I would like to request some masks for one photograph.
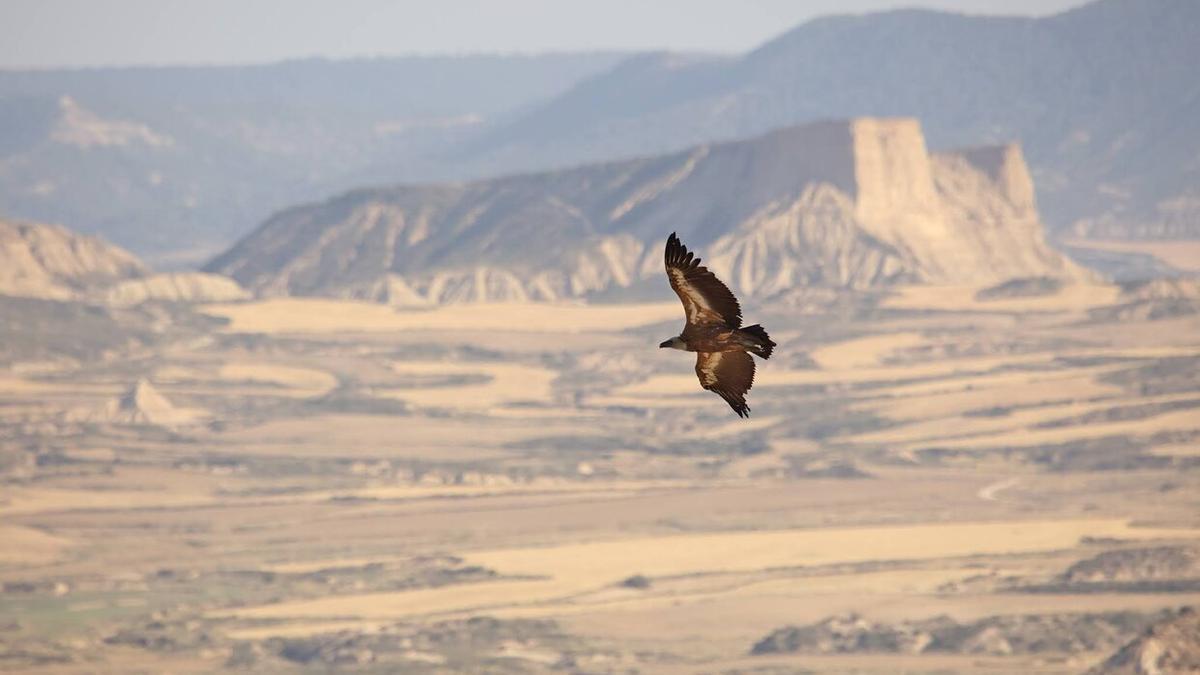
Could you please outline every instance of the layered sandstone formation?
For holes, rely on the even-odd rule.
[[[641,292],[641,286],[660,280],[662,239],[675,230],[741,293],[764,298],[805,286],[865,288],[904,282],[989,284],[1015,277],[1084,278],[1084,273],[1046,245],[1037,212],[1032,182],[1018,146],[1009,145],[930,154],[916,120],[865,118],[792,127],[749,140],[700,146],[671,155],[462,184],[400,187],[349,193],[325,203],[295,208],[277,215],[207,267],[261,294],[354,297],[405,305],[471,301],[529,301]]]
[[[0,295],[6,295],[65,300],[79,297],[90,289],[127,279],[139,277],[147,273],[144,265],[130,253],[97,238],[78,234],[60,226],[4,220],[0,219]]]

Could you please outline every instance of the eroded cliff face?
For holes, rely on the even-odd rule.
[[[918,280],[917,276],[902,252],[886,242],[871,235],[854,217],[855,205],[852,197],[827,184],[810,185],[795,199],[772,204],[742,222],[737,229],[716,241],[709,249],[708,264],[714,271],[743,293],[753,296],[769,296],[803,286],[817,286],[862,288]]]
[[[969,266],[980,266],[993,282],[1009,278],[1044,276],[1084,279],[1088,275],[1047,244],[1038,214],[1032,181],[1020,147],[1012,144],[934,154],[932,160],[934,181],[941,201],[942,219],[953,227],[961,245],[941,258],[943,264],[960,270]],[[941,271],[946,278],[955,279],[955,269],[945,269]]]
[[[97,238],[78,234],[56,225],[0,220],[0,294],[58,300],[75,299],[91,288],[145,275],[146,269],[138,259],[126,251]]]
[[[713,267],[734,281],[746,293],[768,295],[787,291],[800,284],[861,288],[898,283],[948,283],[989,284],[1012,278],[1045,276],[1077,280],[1090,275],[1047,245],[1037,211],[1033,183],[1019,145],[1009,144],[930,154],[915,120],[859,119],[849,123],[855,180],[849,190],[827,182],[812,182],[794,201],[774,204],[740,223],[736,229],[716,242],[709,253]]]
[[[1032,182],[1019,147],[1012,145],[930,154],[915,119],[864,119],[807,124],[743,141],[706,145],[670,155],[469,183],[353,192],[322,204],[296,208],[279,214],[209,266],[261,294],[351,297],[405,305],[476,301],[539,301],[617,293],[661,280],[661,241],[674,230],[740,293],[762,298],[804,286],[864,288],[911,282],[989,284],[1020,276],[1084,277],[1084,273],[1046,245],[1037,213]]]

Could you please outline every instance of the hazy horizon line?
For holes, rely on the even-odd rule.
[[[328,47],[313,47],[314,51],[280,55],[265,55],[261,58],[240,57],[137,59],[90,62],[83,61],[45,62],[33,61],[0,63],[0,72],[38,72],[143,69],[247,67],[269,67],[293,62],[316,61],[344,62],[401,59],[530,58],[569,56],[670,53],[675,54],[719,57],[735,57],[747,54],[803,26],[813,22],[842,17],[863,17],[909,12],[956,15],[965,17],[988,18],[1038,19],[1054,16],[1075,10],[1096,0],[1068,0],[1056,6],[1051,3],[1049,11],[1011,11],[1011,6],[999,8],[950,8],[917,4],[920,0],[907,0],[908,4],[884,8],[839,10],[810,15],[785,25],[780,29],[745,46],[735,48],[716,45],[710,47],[672,46],[669,37],[660,44],[632,45],[582,43],[578,46],[547,46],[542,48],[520,49],[491,48],[467,49],[418,48],[403,51],[373,50],[369,49],[356,53],[342,53]]]

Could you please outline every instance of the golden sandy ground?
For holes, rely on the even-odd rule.
[[[326,393],[337,385],[337,379],[330,373],[316,369],[259,362],[228,362],[221,365],[218,375],[221,380],[259,384],[268,384],[295,391],[296,395],[305,396],[316,396]]]
[[[903,332],[869,336],[836,343],[813,350],[810,355],[822,370],[843,370],[880,365],[883,359],[898,350],[923,344],[928,341],[921,334],[913,332]]]
[[[562,435],[584,436],[601,433],[593,427],[581,428],[579,424],[569,419],[540,420],[536,425],[519,417],[477,417],[466,422],[457,419],[417,416],[391,416],[348,414],[324,414],[298,419],[274,420],[252,427],[214,434],[212,440],[235,445],[246,455],[307,457],[390,458],[424,458],[448,460],[486,459],[511,455],[506,445],[547,436]],[[456,401],[449,392],[434,398],[450,406],[471,405],[471,400]]]
[[[400,399],[420,408],[446,408],[464,410],[489,410],[506,404],[527,403],[550,403],[552,399],[551,385],[559,373],[546,368],[513,363],[396,362],[391,367],[402,378],[426,379],[454,375],[483,376],[486,382],[456,386],[440,386],[421,383],[406,387],[394,387],[376,390],[377,395]]]
[[[1200,347],[1155,347],[1151,348],[1117,349],[1103,348],[1072,350],[1063,354],[1037,353],[945,359],[902,365],[835,369],[784,370],[765,366],[760,368],[755,380],[754,391],[774,387],[835,384],[859,384],[876,383],[890,385],[888,391],[910,394],[916,391],[948,387],[944,380],[963,377],[965,386],[973,386],[970,380],[998,375],[1002,378],[1029,378],[1029,374],[994,374],[989,372],[1004,366],[1019,366],[1027,368],[1050,366],[1061,356],[1088,358],[1110,357],[1123,358],[1164,358],[1174,356],[1190,356],[1200,353]],[[697,386],[695,374],[653,375],[642,381],[616,390],[614,396],[630,401],[647,399],[646,405],[654,405],[655,400],[662,401],[668,396],[695,392]],[[902,389],[904,382],[937,378],[938,382],[913,382],[914,389]]]
[[[230,332],[307,333],[304,339],[338,349],[258,359],[248,352],[191,354],[155,366],[160,391],[172,395],[267,397],[287,413],[266,421],[190,432],[186,443],[147,440],[126,429],[95,445],[64,443],[66,456],[113,463],[112,472],[6,486],[0,505],[0,565],[15,576],[42,565],[48,575],[189,566],[302,573],[335,566],[404,561],[418,555],[457,556],[511,578],[405,591],[346,594],[204,610],[232,636],[246,639],[378,627],[390,622],[479,615],[557,618],[569,632],[619,641],[622,649],[670,650],[708,661],[705,670],[768,665],[888,670],[872,657],[744,659],[750,644],[775,628],[853,610],[882,621],[946,614],[962,619],[1018,612],[1151,610],[1200,600],[1200,594],[1011,594],[969,585],[975,576],[1039,579],[1108,547],[1198,538],[1191,473],[1107,472],[1053,475],[998,459],[971,468],[866,465],[872,480],[774,480],[750,477],[787,466],[787,455],[886,448],[1017,446],[1098,437],[1200,429],[1196,408],[1104,423],[1038,429],[1037,424],[1120,406],[1189,401],[1195,394],[1139,395],[1100,379],[1144,360],[1200,354],[1195,322],[1175,320],[1098,328],[1082,321],[1085,310],[1116,298],[1112,286],[1075,286],[1045,298],[974,302],[975,288],[902,289],[891,306],[968,312],[970,320],[936,312],[887,324],[856,325],[854,334],[880,332],[814,347],[814,368],[787,368],[780,359],[761,364],[753,396],[802,396],[784,388],[819,384],[856,411],[878,415],[898,426],[819,439],[787,437],[785,415],[739,420],[696,382],[691,358],[679,354],[679,367],[585,399],[582,406],[555,398],[555,369],[539,365],[543,354],[641,348],[621,328],[681,319],[678,303],[614,307],[488,305],[413,311],[319,299],[211,305],[206,312],[231,318]],[[419,462],[535,465],[552,456],[519,450],[524,442],[558,436],[588,441],[592,433],[723,440],[764,433],[769,449],[757,455],[719,458],[671,457],[622,448],[581,458],[614,470],[617,479],[550,478],[483,484],[413,484],[398,476],[211,475],[172,464],[214,450],[257,461]],[[279,397],[317,397],[348,377],[367,395],[403,400],[413,414],[297,413],[306,409]],[[120,383],[51,384],[36,381],[36,371],[2,375],[9,397],[53,406],[62,399],[100,399],[121,392]],[[1004,338],[1051,337],[1068,348],[959,357],[941,356],[995,329]],[[407,345],[432,342],[503,351],[507,362],[395,358]],[[923,657],[910,663],[916,669],[975,667],[988,659]],[[714,412],[683,424],[658,409],[676,406]],[[1178,442],[1152,448],[1156,455],[1195,456],[1195,444]],[[624,588],[620,581],[638,573],[654,577],[649,589]],[[1026,662],[994,660],[996,668],[1020,672]],[[160,461],[153,469],[119,461],[126,458]],[[593,406],[608,403],[635,407],[618,413]],[[821,565],[863,564],[862,569],[821,569]],[[445,376],[476,378],[464,384],[444,384]],[[1062,355],[1097,360],[1064,365]]]
[[[981,447],[996,441],[1023,446],[1059,443],[1071,440],[1118,435],[1146,435],[1160,431],[1185,430],[1200,426],[1200,414],[1195,410],[1159,414],[1136,420],[1085,424],[1052,428],[1032,428],[1036,425],[1078,416],[1115,407],[1124,406],[1200,401],[1200,397],[1193,393],[1141,397],[1113,397],[1091,402],[1074,401],[1061,404],[1046,404],[1035,407],[1014,410],[1000,416],[942,416],[930,409],[932,416],[913,423],[880,431],[853,435],[844,439],[854,443],[886,444],[904,448],[942,441],[956,447]],[[1019,439],[1009,435],[1020,434]]]
[[[1070,238],[1060,241],[1065,246],[1111,252],[1147,254],[1159,259],[1171,266],[1186,271],[1200,271],[1200,241],[1192,240],[1142,241],[1104,240]]]
[[[462,554],[469,564],[482,565],[505,575],[534,577],[528,580],[503,580],[446,588],[345,596],[264,605],[215,614],[243,619],[325,620],[348,619],[380,620],[443,614],[517,611],[523,615],[555,615],[587,601],[591,593],[602,603],[621,597],[637,599],[636,591],[610,589],[628,576],[641,574],[653,577],[756,571],[778,568],[883,560],[928,560],[991,554],[1014,554],[1072,548],[1084,537],[1109,537],[1129,539],[1194,538],[1200,530],[1137,528],[1122,519],[943,524],[858,528],[692,534],[467,552]],[[777,582],[814,591],[885,584],[904,578],[922,588],[947,578],[944,574],[904,573],[893,575]]]
[[[1114,304],[1120,299],[1119,287],[1106,285],[1073,284],[1065,287],[1058,293],[1042,296],[1023,298],[999,298],[980,302],[975,297],[980,288],[960,286],[913,286],[903,287],[884,301],[883,306],[898,309],[918,309],[948,311],[967,311],[1023,313],[1081,311],[1095,307]]]
[[[45,563],[55,559],[72,543],[67,538],[48,534],[32,528],[9,525],[0,525],[0,564],[11,564],[28,565]]]
[[[450,305],[428,310],[400,310],[377,304],[305,298],[284,298],[254,302],[206,305],[202,310],[207,314],[228,319],[227,332],[258,333],[320,333],[350,330],[361,332],[435,330],[470,331],[531,331],[550,330],[570,332],[613,331],[680,318],[682,313],[677,302],[633,305],[538,304],[496,303],[492,304]]]

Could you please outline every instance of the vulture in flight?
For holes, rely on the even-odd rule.
[[[681,300],[685,310],[686,324],[680,335],[662,342],[659,348],[670,348],[698,353],[695,371],[703,388],[721,396],[740,417],[747,418],[750,410],[744,397],[753,385],[755,366],[751,353],[767,360],[776,345],[761,325],[741,327],[742,318],[740,305],[731,291],[682,244],[673,232],[665,244],[665,266],[671,287]]]

